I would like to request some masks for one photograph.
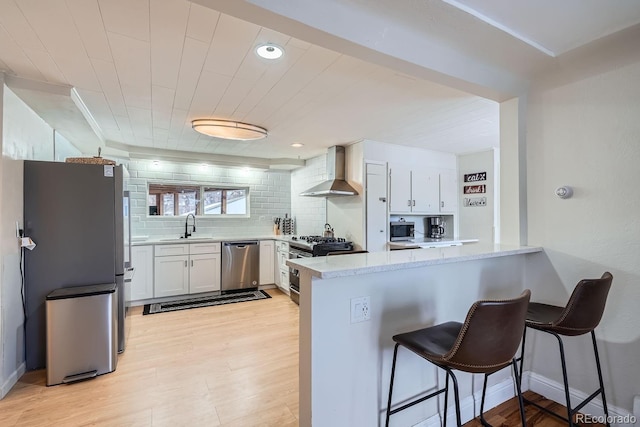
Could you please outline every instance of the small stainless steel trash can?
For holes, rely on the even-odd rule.
[[[117,350],[118,312],[116,283],[111,284],[91,285],[58,289],[50,293],[46,298],[47,360],[47,386],[83,380],[114,371],[117,364]]]

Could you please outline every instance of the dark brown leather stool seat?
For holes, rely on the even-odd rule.
[[[601,320],[612,281],[612,276],[609,272],[605,272],[600,279],[584,279],[577,284],[568,302],[565,307],[533,302],[529,304],[525,323],[526,327],[544,332],[555,336],[559,345],[563,375],[567,412],[566,418],[525,399],[526,404],[531,404],[546,412],[567,422],[569,426],[574,426],[573,417],[576,413],[595,397],[601,394],[605,414],[608,419],[608,411],[600,363],[594,330]],[[591,334],[599,381],[599,388],[582,402],[572,408],[570,400],[566,360],[561,336],[579,336],[587,333]],[[524,352],[526,339],[526,328],[523,333],[520,362],[520,378],[522,377]]]
[[[394,351],[386,418],[387,427],[391,415],[444,392],[444,426],[446,421],[449,381],[449,377],[453,379],[457,425],[461,426],[458,386],[453,369],[471,373],[485,373],[480,415],[483,425],[489,425],[484,419],[483,414],[485,395],[488,376],[509,365],[513,366],[517,392],[519,398],[522,421],[524,426],[524,411],[515,357],[524,329],[524,321],[531,291],[526,290],[517,298],[506,300],[483,300],[475,302],[470,309],[464,323],[456,322],[448,322],[431,327],[396,335],[392,338],[396,343]],[[444,388],[392,410],[391,403],[397,356],[399,346],[404,347],[423,358],[446,371],[446,383]]]

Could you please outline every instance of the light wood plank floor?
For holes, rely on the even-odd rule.
[[[142,316],[138,307],[131,317],[131,333],[126,351],[120,355],[116,371],[82,383],[46,387],[45,370],[26,373],[0,403],[0,426],[181,426],[298,426],[298,308],[287,296],[276,290],[269,290],[272,299]]]
[[[299,309],[287,296],[271,288],[272,299],[260,301],[142,316],[140,307],[136,308],[131,318],[131,333],[126,351],[120,356],[116,371],[85,382],[46,387],[45,370],[27,372],[0,403],[0,426],[115,426],[195,426],[260,426],[289,427],[298,426],[298,347]],[[487,420],[495,426],[519,426],[518,403],[513,399],[487,412]],[[563,425],[550,416],[543,416],[534,408],[527,408],[528,426],[557,427]],[[475,419],[466,425],[472,427],[481,426]],[[531,394],[532,399],[541,398]]]

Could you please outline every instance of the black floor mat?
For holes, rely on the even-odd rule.
[[[255,290],[251,291],[241,291],[220,295],[185,299],[144,305],[143,315],[174,311],[187,309],[227,304],[241,302],[258,300],[271,298],[269,294],[262,290]]]

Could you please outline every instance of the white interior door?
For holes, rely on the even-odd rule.
[[[387,174],[385,165],[377,164],[366,164],[366,249],[370,252],[384,251],[387,249],[388,231],[387,200]]]

